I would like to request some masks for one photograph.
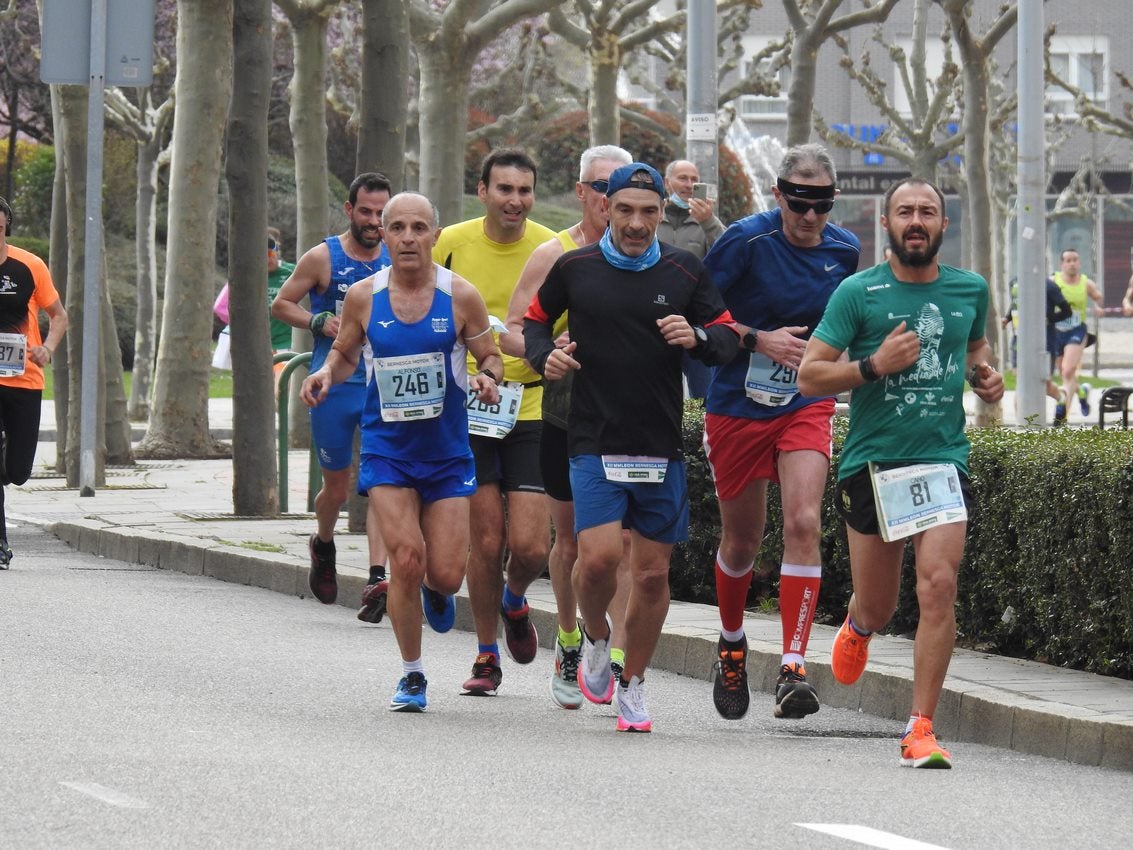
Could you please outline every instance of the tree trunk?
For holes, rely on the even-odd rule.
[[[267,227],[268,113],[272,77],[271,0],[235,0],[233,24],[234,76],[241,84],[233,89],[229,114],[225,169],[229,192],[229,261],[231,340],[233,359],[233,510],[238,516],[269,516],[279,513],[273,406],[271,347],[267,311],[267,258],[264,248]]]
[[[790,147],[809,142],[813,127],[813,107],[818,49],[822,41],[809,33],[796,31],[790,62],[791,80],[788,92],[786,147]]]
[[[620,145],[620,107],[617,91],[617,80],[622,60],[617,34],[608,32],[600,34],[594,34],[589,66],[590,80],[590,90],[587,103],[590,145],[608,144],[615,139]]]
[[[105,421],[102,427],[105,437],[105,463],[131,467],[134,463],[131,426],[128,415],[121,355],[115,319],[107,281],[107,268],[104,251],[102,267],[100,345],[101,367],[104,377],[100,397],[101,419]]]
[[[65,421],[66,430],[65,470],[68,488],[79,487],[81,393],[83,382],[84,295],[85,281],[86,157],[88,90],[82,86],[62,86],[61,91],[60,115],[64,129],[65,146],[63,152],[66,181],[66,196],[68,237],[66,302],[69,318],[69,329],[65,338],[68,355],[68,382],[65,388],[57,386],[56,392],[68,392],[68,410],[74,414]],[[96,427],[95,452],[95,486],[104,485],[104,418],[99,415]],[[94,384],[101,389],[104,375],[100,361]]]
[[[379,171],[388,176],[395,192],[405,187],[405,129],[408,122],[408,106],[405,94],[408,84],[410,35],[407,9],[403,0],[363,0],[364,35],[356,167],[355,172]]]
[[[232,82],[232,0],[182,0],[178,4],[178,66],[169,196],[169,244],[160,342],[150,425],[137,453],[149,457],[215,457],[222,449],[212,438],[208,426],[208,383],[211,361],[212,271],[215,267],[215,235],[221,149],[225,124],[225,114]]]
[[[128,407],[129,419],[135,421],[145,421],[149,417],[156,349],[157,309],[156,226],[156,203],[159,169],[157,161],[161,145],[160,139],[154,137],[136,145],[137,158],[136,171],[137,182],[136,207],[136,313],[133,376]]]
[[[421,191],[437,206],[443,225],[463,220],[463,162],[469,98],[468,68],[459,65],[455,57],[441,45],[425,47],[418,43],[420,78],[419,110]]]
[[[66,129],[62,114],[63,88],[53,84],[50,88],[56,153],[52,197],[52,208],[50,224],[50,249],[49,266],[53,282],[65,306],[68,299],[68,232],[64,154],[66,149]],[[66,473],[66,460],[69,401],[69,360],[67,343],[58,347],[51,364],[54,383],[54,406],[56,429],[56,473]]]

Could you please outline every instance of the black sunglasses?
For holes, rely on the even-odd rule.
[[[268,251],[274,251],[278,249],[278,243],[274,239],[268,238]]]
[[[818,215],[823,215],[830,212],[835,204],[833,199],[823,200],[812,203],[784,196],[787,205],[790,210],[798,214],[803,215],[812,210]]]
[[[604,194],[607,192],[609,185],[609,180],[600,179],[599,180],[587,181],[582,181],[592,189],[600,194]]]

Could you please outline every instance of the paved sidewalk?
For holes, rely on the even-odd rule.
[[[41,441],[34,477],[21,488],[9,488],[7,503],[9,521],[40,524],[77,549],[113,558],[308,597],[306,541],[314,524],[311,514],[293,513],[274,519],[234,517],[231,512],[232,463],[225,460],[140,462],[135,468],[107,470],[107,483],[92,497],[81,497],[47,469],[54,459],[54,443]],[[1133,682],[957,649],[934,723],[944,740],[976,742],[1090,765],[1133,770]],[[871,643],[869,667],[853,688],[835,684],[828,667],[835,628],[815,625],[808,656],[808,674],[823,702],[904,722],[911,692],[912,642],[903,638],[879,636]],[[652,666],[705,680],[710,679],[719,627],[715,607],[673,602]],[[752,688],[770,692],[778,669],[781,644],[779,618],[749,614],[746,623],[751,649],[749,665]],[[366,578],[366,542],[363,534],[339,533],[339,604],[356,610]],[[549,581],[539,581],[528,596],[546,650],[554,631],[554,603]],[[292,509],[306,505],[306,452],[290,453],[289,502]],[[231,427],[231,400],[210,402],[211,425],[219,433]],[[473,630],[465,595],[458,596],[457,629]],[[19,529],[12,536],[19,569]],[[51,430],[50,410],[45,410],[44,432]],[[706,684],[704,710],[711,711]]]

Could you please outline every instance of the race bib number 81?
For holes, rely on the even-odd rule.
[[[870,474],[875,500],[881,537],[887,542],[903,539],[933,526],[967,520],[967,513],[957,469],[953,464],[917,464],[882,470],[871,462]]]

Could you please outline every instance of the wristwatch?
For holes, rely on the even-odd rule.
[[[741,342],[744,349],[750,352],[754,352],[757,347],[757,336],[756,331],[752,330],[743,335]]]
[[[705,329],[701,326],[694,326],[692,327],[696,341],[696,348],[700,348],[708,342],[708,337]]]

